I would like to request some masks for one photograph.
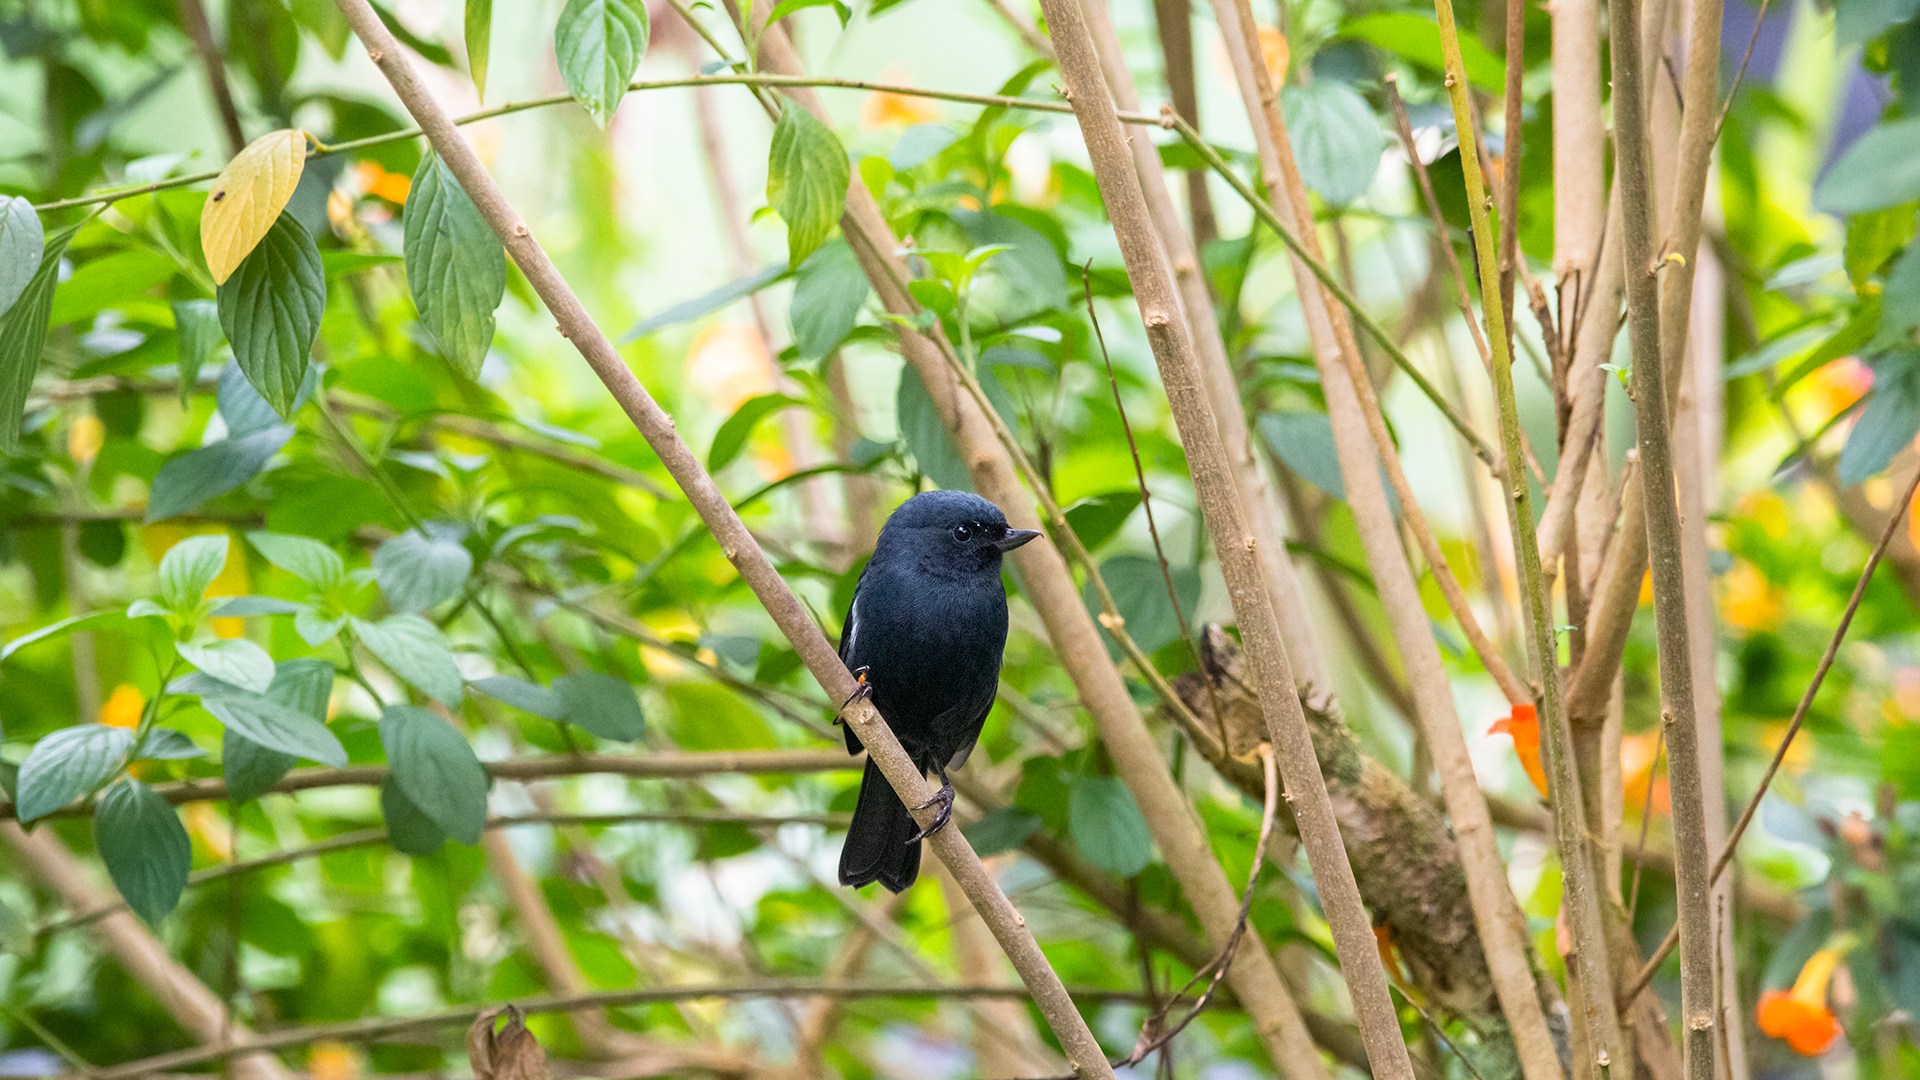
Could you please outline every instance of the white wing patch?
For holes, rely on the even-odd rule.
[[[850,608],[846,631],[846,645],[845,652],[847,657],[851,658],[856,655],[855,651],[860,622],[859,611],[859,595],[857,591]]]

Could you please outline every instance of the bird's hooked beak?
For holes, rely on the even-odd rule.
[[[1006,536],[992,545],[1003,553],[1013,550],[1042,535],[1039,531],[1014,529],[1008,532]]]

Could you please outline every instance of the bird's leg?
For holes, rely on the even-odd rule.
[[[870,699],[874,687],[866,680],[870,668],[864,665],[851,671],[857,682],[856,688],[839,709],[841,713],[857,700]]]
[[[943,784],[931,799],[917,805],[912,809],[920,810],[938,806],[934,822],[917,833],[907,843],[915,843],[938,832],[949,823],[955,796],[955,791],[946,774],[946,769],[940,769]]]

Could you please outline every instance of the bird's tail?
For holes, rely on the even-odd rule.
[[[921,843],[913,838],[920,828],[872,759],[867,761],[856,807],[842,851],[838,873],[840,884],[858,887],[877,881],[894,893],[902,892],[916,880],[921,857]]]

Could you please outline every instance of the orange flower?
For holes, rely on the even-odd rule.
[[[1621,768],[1624,802],[1629,812],[1637,815],[1646,802],[1650,783],[1652,786],[1653,810],[1656,815],[1670,812],[1670,791],[1664,775],[1656,775],[1656,756],[1661,736],[1657,729],[1623,736],[1621,748]]]
[[[1488,734],[1505,733],[1513,739],[1516,752],[1529,778],[1544,799],[1548,793],[1547,779],[1542,762],[1540,730],[1535,705],[1513,705],[1510,716],[1496,721],[1490,728]]]
[[[1772,990],[1763,994],[1756,1009],[1756,1024],[1766,1035],[1786,1041],[1795,1052],[1809,1057],[1822,1055],[1842,1034],[1841,1025],[1825,1005],[1827,989],[1842,951],[1835,948],[1825,948],[1814,953],[1803,967],[1793,987],[1788,991]]]
[[[338,1041],[326,1040],[314,1044],[309,1051],[308,1070],[315,1080],[359,1080],[363,1073],[363,1063],[358,1053],[352,1048]]]
[[[860,116],[862,124],[867,127],[908,126],[937,122],[941,117],[939,110],[929,99],[888,92],[871,94],[863,104]],[[882,74],[885,81],[900,83],[909,81],[904,71],[894,66]]]
[[[718,411],[729,415],[748,399],[774,391],[776,384],[776,369],[763,339],[756,329],[746,326],[715,324],[702,329],[695,337],[687,361],[687,370],[691,381]]]
[[[1262,25],[1258,27],[1257,34],[1262,56],[1265,62],[1272,86],[1277,87],[1281,86],[1290,60],[1290,48],[1287,38],[1276,28]]]
[[[1394,984],[1405,992],[1409,985],[1409,979],[1396,946],[1390,923],[1373,926],[1376,947],[1385,971]]]
[[[405,175],[389,172],[375,162],[363,160],[356,163],[354,167],[355,179],[362,190],[394,204],[404,204],[410,190],[410,178]]]
[[[131,684],[120,684],[112,692],[99,710],[98,722],[106,726],[130,729],[137,727],[141,718],[145,702],[140,690]]]
[[[1736,559],[1733,566],[1723,577],[1724,584],[1720,598],[1720,612],[1722,620],[1729,625],[1748,631],[1776,629],[1785,622],[1784,592],[1768,580],[1762,571],[1748,561]]]
[[[1813,423],[1824,422],[1852,405],[1870,389],[1873,383],[1873,371],[1854,357],[1843,357],[1820,367],[1789,389],[1787,396],[1788,403]]]

